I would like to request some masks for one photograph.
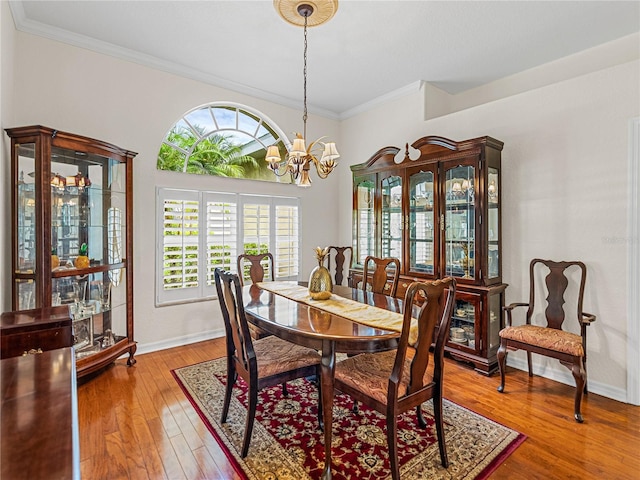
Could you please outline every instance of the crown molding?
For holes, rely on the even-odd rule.
[[[154,56],[145,54],[65,30],[28,19],[26,16],[22,2],[8,1],[17,30],[92,51],[110,56],[207,84],[254,97],[298,110],[302,110],[300,101],[295,100],[232,81],[172,62],[159,59]],[[337,112],[309,105],[309,112],[330,119],[339,120],[340,116]]]

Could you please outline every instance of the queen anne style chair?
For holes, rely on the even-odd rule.
[[[244,286],[246,280],[245,275],[245,265],[248,261],[250,263],[249,274],[249,278],[252,284],[264,281],[265,277],[265,269],[263,263],[266,260],[267,269],[269,276],[268,280],[273,281],[275,280],[275,267],[273,255],[268,252],[260,254],[249,254],[243,253],[237,256],[237,269],[240,280],[242,286]]]
[[[268,280],[275,281],[275,268],[274,257],[270,252],[260,254],[250,254],[242,253],[237,258],[237,270],[239,277],[241,286],[244,286],[246,280],[249,280],[252,285],[265,280],[265,260],[268,274]],[[253,338],[258,339],[268,335],[264,331],[253,325],[249,325],[250,331]],[[250,278],[245,278],[245,266],[248,262],[250,265],[248,273]]]
[[[424,429],[427,425],[422,413],[421,406],[423,402],[433,398],[434,415],[442,466],[448,467],[443,424],[442,399],[444,366],[444,349],[452,316],[456,284],[453,278],[449,277],[431,282],[414,282],[408,287],[404,301],[404,314],[402,330],[398,348],[387,352],[356,355],[336,364],[335,371],[335,388],[386,415],[387,439],[392,479],[399,480],[399,472],[397,442],[397,415],[415,407],[418,425]],[[411,348],[408,343],[413,312],[418,324],[418,342]],[[433,368],[429,369],[430,350],[434,337]]]
[[[362,290],[367,291],[369,284],[371,290],[375,293],[380,293],[391,296],[396,296],[399,281],[400,269],[400,260],[394,257],[380,258],[372,256],[367,256],[364,263],[363,279],[362,284]],[[370,267],[370,263],[374,263],[373,271],[371,275],[371,279],[369,279]],[[392,282],[388,288],[387,285],[389,275],[391,275]],[[392,265],[396,268],[391,268]]]
[[[576,385],[574,405],[574,419],[581,424],[583,420],[580,409],[583,395],[587,393],[586,350],[587,326],[596,320],[596,316],[583,311],[583,300],[586,277],[586,266],[580,261],[558,262],[549,260],[533,259],[530,264],[530,294],[529,303],[513,303],[503,308],[507,314],[507,325],[500,333],[500,345],[497,356],[501,379],[498,391],[504,392],[507,350],[527,350],[528,376],[533,377],[531,352],[558,359],[562,364],[571,369]],[[546,266],[547,270],[543,295],[538,298],[546,297],[546,306],[544,313],[547,325],[543,326],[532,324],[532,318],[538,311],[535,304],[536,296],[536,273]],[[580,335],[562,329],[565,319],[565,295],[569,291],[575,291],[574,303],[577,307],[576,316],[571,315],[579,327]],[[527,307],[525,324],[513,327],[512,312],[516,307]],[[577,288],[569,289],[568,270],[579,268],[580,276]]]
[[[352,265],[352,254],[353,250],[351,246],[340,247],[336,246],[329,246],[328,264],[328,268],[331,272],[331,258],[333,257],[335,265],[334,285],[342,285],[344,274],[345,262],[348,254],[348,261],[346,264],[347,272]],[[348,276],[347,281],[347,285],[350,285],[350,279]]]
[[[248,385],[248,401],[246,425],[241,453],[243,458],[247,455],[251,438],[258,398],[258,391],[264,388],[280,384],[290,380],[316,375],[320,376],[320,367],[321,357],[317,351],[291,343],[274,336],[269,336],[255,341],[251,338],[245,313],[241,285],[238,275],[216,268],[215,273],[216,287],[226,331],[227,368],[227,382],[221,418],[221,423],[226,423],[233,389],[239,375]],[[322,410],[321,395],[318,391],[318,419],[322,426]]]

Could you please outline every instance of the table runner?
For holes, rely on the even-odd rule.
[[[258,287],[290,299],[319,309],[371,327],[401,332],[403,321],[403,315],[371,305],[365,304],[333,294],[326,300],[313,300],[308,293],[308,288],[301,286],[294,282],[280,281],[256,283]],[[412,324],[409,337],[409,345],[415,345],[418,335],[417,319],[412,319]]]

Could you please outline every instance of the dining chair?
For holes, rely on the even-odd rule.
[[[559,261],[534,259],[530,262],[529,273],[530,280],[529,295],[529,303],[513,303],[503,308],[507,315],[506,327],[499,332],[500,342],[497,357],[501,380],[498,391],[504,393],[507,350],[527,350],[528,376],[533,377],[531,352],[557,359],[571,371],[576,383],[574,402],[574,419],[582,424],[581,403],[583,395],[588,393],[587,383],[586,356],[587,327],[596,320],[596,316],[583,311],[583,302],[587,271],[584,263],[577,261]],[[513,325],[512,311],[518,307],[527,307],[525,323],[517,326]],[[570,314],[571,321],[580,334],[565,330],[569,322],[565,322],[566,312],[576,307],[576,315]],[[534,324],[531,319],[541,317],[546,325]],[[536,307],[536,299],[545,299],[540,308]],[[542,293],[536,293],[536,284],[541,286]],[[577,276],[572,275],[572,271],[577,271]]]
[[[362,290],[367,291],[369,284],[371,291],[395,297],[397,293],[400,271],[400,260],[394,257],[380,258],[372,256],[367,256],[364,263],[364,267],[362,285]],[[374,264],[372,273],[369,279],[370,270],[370,263]],[[391,283],[388,282],[391,276]]]
[[[216,267],[215,272],[216,288],[224,322],[226,335],[227,369],[227,381],[221,419],[221,423],[226,423],[233,389],[239,376],[246,382],[248,389],[248,400],[246,424],[241,454],[243,458],[247,455],[250,443],[256,411],[259,390],[291,380],[317,375],[319,379],[321,358],[320,354],[315,350],[297,345],[274,336],[270,336],[253,341],[250,334],[244,308],[241,283],[238,275]],[[318,391],[318,420],[322,427],[322,395]]]
[[[452,316],[456,286],[455,279],[449,277],[429,282],[413,282],[405,293],[402,330],[397,349],[379,353],[366,353],[357,355],[337,363],[335,369],[335,388],[340,391],[386,415],[387,439],[392,479],[399,480],[397,434],[397,415],[416,407],[417,424],[424,429],[427,425],[422,413],[421,405],[429,399],[433,399],[434,416],[441,462],[446,469],[448,465],[444,433],[442,404],[444,365],[444,350]],[[412,313],[418,324],[418,339],[415,345],[409,347],[409,337],[412,320]],[[435,335],[435,345],[433,351],[433,369],[429,368],[430,350]]]
[[[252,284],[264,281],[266,273],[268,281],[275,281],[275,264],[273,255],[268,252],[258,254],[251,254],[243,253],[237,256],[237,270],[240,280],[241,287],[248,281]],[[269,335],[261,329],[251,324],[249,326],[252,337],[256,340]]]
[[[331,260],[332,256],[335,265],[334,280],[334,285],[342,285],[343,280],[344,278],[345,264],[346,262],[347,276],[347,285],[350,285],[351,281],[350,274],[350,270],[352,262],[352,254],[353,250],[351,246],[337,247],[339,246],[329,246],[328,264],[328,268],[331,272]]]
[[[268,273],[268,280],[273,281],[275,280],[275,266],[273,254],[267,252],[259,254],[251,254],[243,253],[237,256],[237,270],[242,287],[248,279],[249,281],[254,284],[265,280],[265,273]],[[247,271],[245,267],[249,263],[249,268]]]

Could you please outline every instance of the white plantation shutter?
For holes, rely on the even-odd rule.
[[[257,199],[253,197],[247,197],[243,199],[243,232],[244,244],[246,248],[250,248],[254,243],[260,254],[265,248],[268,252],[269,243],[270,223],[270,212],[269,197]]]
[[[237,195],[207,193],[205,196],[207,217],[206,236],[207,266],[207,274],[206,283],[208,287],[215,290],[214,270],[218,267],[233,271],[237,268],[238,240]]]
[[[276,268],[276,280],[296,280],[298,275],[299,267],[299,228],[298,205],[297,199],[289,199],[283,198],[281,204],[275,204],[275,246],[273,252]]]
[[[214,269],[219,267],[236,272],[237,267],[237,257],[239,253],[271,252],[274,256],[276,268],[275,276],[277,280],[297,280],[299,264],[299,202],[297,198],[246,195],[157,188],[158,234],[157,273],[156,290],[156,301],[158,305],[213,298],[215,294]]]
[[[158,205],[161,212],[161,233],[162,247],[159,253],[160,257],[158,264],[161,270],[160,281],[157,290],[166,301],[174,301],[197,296],[200,284],[199,275],[200,251],[199,247],[200,219],[200,206],[198,192],[166,189],[158,192]]]

